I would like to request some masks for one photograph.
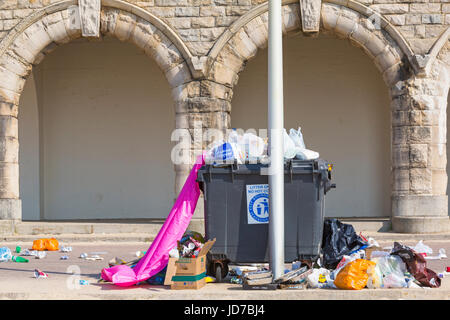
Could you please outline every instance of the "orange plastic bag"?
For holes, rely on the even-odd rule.
[[[39,240],[34,240],[33,243],[32,250],[43,251],[46,249],[46,239],[37,239]]]
[[[43,238],[45,239],[40,239],[33,241],[32,251],[33,250],[42,251],[46,250],[51,251],[56,251],[59,249],[59,245],[58,241],[54,238],[47,239]]]
[[[335,279],[334,283],[337,287],[341,289],[360,290],[364,288],[367,284],[369,276],[367,272],[368,268],[377,264],[372,261],[361,259],[356,260],[348,263],[338,274]]]
[[[47,241],[46,245],[46,249],[50,251],[55,251],[59,250],[59,245],[58,241],[54,238],[49,238],[51,239],[46,239]]]

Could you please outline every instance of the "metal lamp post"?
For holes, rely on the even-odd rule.
[[[269,198],[270,208],[269,231],[270,259],[270,268],[272,271],[274,279],[281,277],[284,273],[284,172],[283,137],[284,122],[283,117],[284,113],[283,108],[283,65],[281,5],[281,0],[269,0],[269,19],[268,68],[268,118],[269,140],[270,163],[269,168]]]

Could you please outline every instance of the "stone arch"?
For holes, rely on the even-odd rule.
[[[77,12],[77,1],[72,0],[61,2],[38,11],[20,23],[0,42],[0,111],[0,219],[20,220],[22,215],[19,191],[19,170],[18,155],[19,151],[18,130],[18,108],[20,96],[27,78],[31,71],[33,66],[41,62],[45,55],[61,45],[82,37],[80,22],[75,19]],[[114,36],[120,40],[133,43],[155,61],[164,74],[172,90],[172,94],[175,101],[182,95],[184,86],[193,80],[188,61],[191,55],[180,39],[173,42],[177,35],[160,20],[141,9],[121,1],[111,0],[104,0],[102,3],[100,25],[101,34]],[[185,173],[176,171],[176,175]]]
[[[322,0],[320,20],[320,31],[348,41],[353,45],[360,48],[370,57],[381,74],[386,85],[391,99],[391,128],[392,208],[392,225],[395,232],[414,233],[447,232],[450,227],[447,204],[448,200],[445,190],[447,184],[445,148],[442,138],[446,128],[446,123],[442,121],[443,101],[442,79],[447,79],[448,68],[442,71],[443,57],[440,47],[448,39],[446,32],[430,54],[435,55],[441,52],[435,62],[428,64],[430,75],[426,70],[426,56],[415,55],[407,42],[396,29],[383,17],[369,8],[354,1]],[[244,69],[246,62],[254,57],[259,49],[265,48],[268,43],[268,12],[267,3],[256,7],[236,21],[218,40],[209,53],[205,75],[208,80],[224,92],[228,89],[226,100],[231,101],[233,87],[237,84],[240,72]],[[283,21],[282,26],[284,34],[303,33],[299,1],[284,0],[282,10]],[[229,124],[231,106],[225,113]],[[380,29],[374,25],[373,20],[379,21]]]
[[[388,87],[391,88],[394,84],[411,76],[415,69],[413,52],[408,44],[396,29],[380,15],[369,8],[353,1],[348,1],[348,7],[332,0],[322,3],[320,25],[321,23],[321,33],[331,34],[341,39],[347,39],[353,45],[362,49],[374,62]],[[243,70],[245,63],[256,55],[258,49],[266,48],[268,41],[268,7],[266,3],[253,9],[239,19],[224,33],[211,50],[208,57],[207,78],[232,88],[237,83],[239,73]],[[282,13],[282,26],[284,35],[291,33],[301,33],[302,25],[298,1],[287,0],[283,2]],[[376,27],[372,20],[375,15],[381,28]]]

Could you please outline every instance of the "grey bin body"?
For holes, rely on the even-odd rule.
[[[214,165],[206,164],[199,170],[197,179],[204,194],[204,206],[206,239],[217,239],[210,252],[213,258],[225,260],[235,263],[264,263],[269,262],[269,254],[268,223],[262,224],[248,224],[246,185],[268,184],[268,176],[261,173],[261,168],[268,168],[265,164],[240,164]],[[328,169],[328,162],[321,159],[308,161],[290,160],[285,162],[285,258],[286,262],[305,259],[314,260],[319,256],[322,239],[324,216],[324,196],[330,189],[336,187],[330,183],[331,173]]]

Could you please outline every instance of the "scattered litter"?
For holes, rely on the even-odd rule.
[[[23,250],[21,255],[24,256],[32,256],[35,255],[31,253],[36,251],[31,251],[27,249],[24,250],[24,252]]]
[[[38,279],[41,278],[48,278],[48,275],[40,270],[39,269],[35,269],[34,273],[34,277]]]
[[[62,246],[60,250],[62,252],[72,252],[72,247],[70,247]]]
[[[10,260],[11,260],[12,256],[11,251],[8,247],[1,247],[0,250],[0,262],[6,262]]]
[[[65,255],[64,255],[60,257],[60,260],[68,260],[69,258],[69,256]]]
[[[426,268],[426,261],[424,257],[420,254],[416,252],[409,247],[403,245],[397,242],[394,242],[394,248],[391,254],[394,255],[398,255],[405,263],[409,272],[413,275],[415,279],[425,286],[433,288],[436,287],[440,287],[441,280],[433,270]]]
[[[179,252],[177,248],[173,248],[170,252],[169,250],[169,257],[173,258],[177,258],[178,259],[180,257]]]
[[[80,256],[80,258],[85,259],[89,256],[88,255],[87,253],[81,253]]]
[[[136,257],[140,257],[144,256],[144,253],[146,252],[140,251],[136,251],[135,254]]]
[[[243,282],[242,278],[235,276],[234,276],[230,279],[230,283],[235,284],[242,284]]]
[[[12,256],[11,260],[18,263],[25,263],[29,262],[29,260],[19,256]]]
[[[322,250],[323,254],[323,266],[328,269],[335,269],[338,264],[344,255],[351,255],[352,253],[356,253],[360,250],[368,246],[368,243],[364,241],[361,237],[357,235],[352,225],[343,223],[336,219],[328,219],[324,221],[323,236]]]
[[[369,278],[369,274],[367,272],[370,267],[376,265],[376,263],[372,261],[361,259],[357,259],[357,260],[349,262],[337,275],[334,281],[334,285],[338,288],[342,289],[359,290],[364,288],[367,284]]]
[[[88,253],[91,255],[97,255],[108,254],[108,252],[102,251],[98,252],[92,252]],[[145,254],[145,251],[140,251],[144,253],[142,254]]]
[[[368,270],[369,279],[367,284],[368,288],[403,288],[408,286],[405,277],[406,270],[406,266],[400,257],[393,255],[391,256],[382,257],[376,258],[372,258],[371,261],[376,263],[376,265]]]
[[[59,245],[58,241],[54,238],[44,238],[42,239],[38,239],[33,241],[32,251],[33,250],[42,251],[46,250],[51,251],[57,251],[59,246]]]
[[[82,285],[89,285],[89,281],[85,280],[79,280],[79,284]]]
[[[446,268],[446,272],[450,272],[450,267],[448,265]]]
[[[216,278],[215,278],[211,276],[206,276],[205,278],[205,282],[208,283],[212,283],[216,282]]]
[[[47,253],[44,251],[36,251],[35,254],[34,253],[36,259],[42,259],[46,257]]]
[[[21,247],[20,246],[16,246],[15,252],[18,253],[22,252],[21,251]]]
[[[88,260],[94,261],[98,260],[102,260],[105,258],[98,256],[100,255],[93,255],[89,257],[90,256],[88,256],[83,259]]]
[[[310,288],[336,288],[331,278],[331,274],[330,270],[324,268],[320,268],[318,269],[312,269],[312,271],[307,277],[307,283]]]
[[[425,257],[431,255],[433,252],[432,248],[428,246],[423,243],[423,240],[420,240],[412,249],[418,253],[423,255]]]
[[[445,250],[446,249],[441,248],[440,250],[439,248],[439,254],[436,256],[427,256],[429,255],[425,256],[426,261],[427,260],[435,260],[446,259],[447,257]]]

